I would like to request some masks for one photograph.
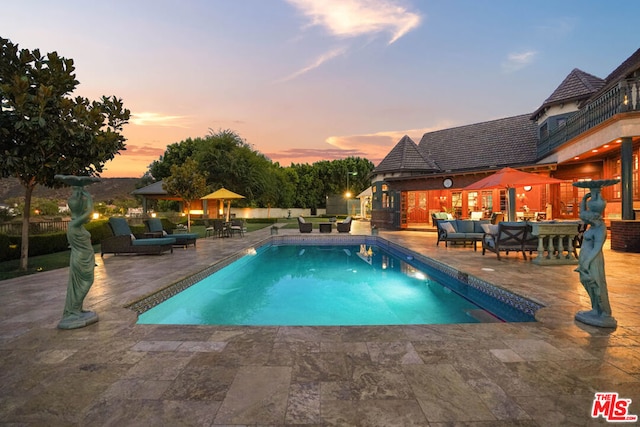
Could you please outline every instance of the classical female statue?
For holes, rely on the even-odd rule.
[[[602,215],[607,202],[601,196],[601,187],[615,184],[618,180],[599,180],[574,183],[575,186],[591,189],[591,192],[585,194],[580,204],[580,217],[588,226],[584,234],[579,257],[579,265],[576,270],[579,274],[580,280],[591,300],[591,310],[580,311],[575,315],[576,320],[595,326],[606,327],[616,327],[617,321],[611,315],[611,308],[609,303],[603,255],[602,249],[607,237],[607,229]]]
[[[62,320],[58,324],[59,329],[71,329],[83,327],[98,321],[98,317],[95,312],[83,310],[83,302],[94,281],[95,256],[91,241],[91,234],[84,228],[84,224],[90,221],[93,209],[93,199],[84,186],[100,179],[94,177],[55,175],[57,179],[72,187],[72,194],[68,201],[68,206],[71,213],[71,220],[68,226],[67,237],[71,249],[70,262],[70,268],[66,299]]]

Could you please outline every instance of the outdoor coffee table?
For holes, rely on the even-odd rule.
[[[332,224],[330,223],[320,223],[319,225],[319,229],[320,233],[331,233],[332,229]]]

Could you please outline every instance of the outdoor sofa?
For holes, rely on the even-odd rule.
[[[122,254],[128,253],[135,254],[160,254],[167,251],[173,252],[173,246],[176,242],[176,238],[170,237],[146,238],[143,236],[137,236],[133,234],[125,218],[111,217],[108,224],[113,236],[102,239],[101,244],[101,258],[105,253]]]
[[[196,241],[198,237],[198,233],[173,233],[173,229],[164,229],[161,218],[152,218],[144,220],[147,231],[147,237],[151,237],[156,238],[169,236],[176,239],[174,246],[180,246],[186,248],[191,244],[196,246]]]
[[[476,251],[477,247],[476,243],[482,241],[485,232],[481,225],[486,224],[490,224],[490,220],[466,220],[454,219],[452,220],[438,219],[436,223],[437,225],[437,247],[441,241],[445,242],[445,246],[448,247],[448,243],[461,243],[466,247],[467,243],[472,244]]]

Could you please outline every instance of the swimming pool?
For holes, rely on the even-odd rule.
[[[421,262],[410,255],[371,244],[310,246],[308,241],[303,244],[276,244],[272,242],[256,249],[227,266],[201,279],[170,298],[148,310],[139,310],[139,324],[277,325],[281,326],[376,325],[464,323],[495,321],[533,321],[533,316],[491,297],[460,280]]]

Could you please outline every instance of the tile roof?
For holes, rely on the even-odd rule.
[[[503,166],[535,163],[536,158],[537,134],[537,125],[529,119],[530,113],[517,116],[436,131],[424,134],[418,146],[425,157],[432,159],[439,167],[441,171],[459,171],[485,168],[489,166]]]
[[[605,85],[605,80],[585,72],[579,69],[575,68],[569,74],[554,91],[533,114],[531,117],[534,121],[548,107],[554,105],[579,100],[583,100],[587,99]]]
[[[166,190],[163,189],[163,181],[158,181],[149,185],[135,190],[130,193],[133,195],[164,195],[168,194]]]
[[[609,84],[613,82],[616,82],[622,78],[626,78],[628,74],[639,69],[640,67],[640,49],[637,50],[605,78],[606,83]]]
[[[374,170],[374,173],[395,171],[399,172],[422,171],[420,172],[431,171],[437,171],[438,167],[433,161],[423,155],[419,149],[417,144],[409,137],[405,135],[378,165]]]
[[[618,84],[619,81],[629,77],[629,75],[640,70],[640,49],[638,49],[628,58],[624,61],[605,78],[605,84],[596,92],[595,92],[585,104],[592,100],[597,98],[602,94]]]

